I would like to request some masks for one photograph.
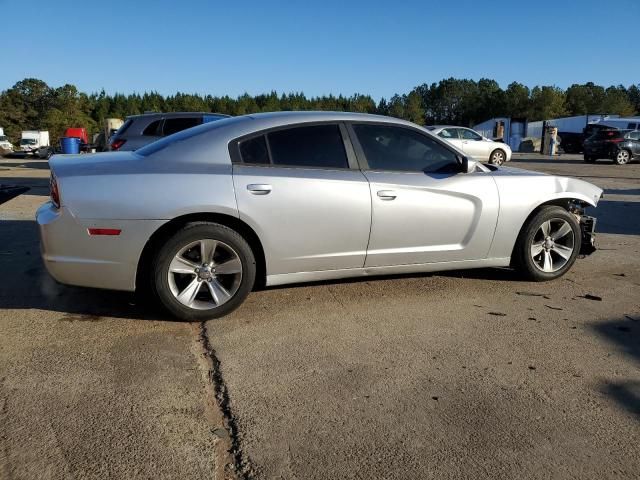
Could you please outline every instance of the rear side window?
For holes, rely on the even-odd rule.
[[[271,155],[272,163],[275,165],[328,168],[348,168],[348,162],[342,136],[338,125],[316,125],[290,128],[290,129],[274,131],[267,134]]]
[[[387,125],[361,124],[353,126],[363,150],[370,169],[375,170],[389,170],[432,173],[457,173],[460,169],[456,154],[426,135],[410,129]]]
[[[180,117],[178,118],[168,118],[164,120],[164,122],[162,134],[165,136],[170,135],[195,126],[202,124],[202,117]]]
[[[254,164],[269,164],[270,162],[269,156],[264,135],[243,141],[239,145],[240,153],[243,163]]]
[[[155,136],[159,135],[159,131],[161,122],[163,120],[156,120],[151,123],[143,130],[142,135],[145,136]]]
[[[441,138],[450,139],[458,139],[458,136],[457,129],[444,129],[437,135],[441,137]]]

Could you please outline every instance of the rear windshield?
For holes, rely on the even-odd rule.
[[[131,118],[127,119],[126,120],[120,128],[116,131],[115,135],[120,135],[124,134],[129,127],[130,127],[133,122],[133,119],[129,119]]]
[[[195,127],[186,129],[174,134],[165,137],[157,141],[151,143],[135,151],[137,154],[146,157],[166,148],[174,143],[184,141],[201,134],[206,133],[236,122],[244,120],[242,117],[231,117],[226,119],[218,121],[206,123]]]
[[[598,139],[618,138],[623,136],[625,134],[621,131],[617,130],[601,130],[595,133],[595,138]]]

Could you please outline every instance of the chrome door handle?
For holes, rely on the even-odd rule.
[[[255,195],[264,195],[269,194],[272,190],[272,186],[268,184],[251,184],[247,185],[247,190],[251,193]]]
[[[392,190],[381,190],[377,192],[377,195],[380,199],[385,200],[394,200],[397,196],[396,192]]]

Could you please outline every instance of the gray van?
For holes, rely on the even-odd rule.
[[[228,115],[202,112],[171,112],[169,113],[149,113],[127,117],[124,123],[110,139],[109,147],[110,151],[133,151],[168,135],[199,125],[229,117]]]

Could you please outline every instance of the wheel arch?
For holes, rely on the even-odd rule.
[[[539,213],[539,211],[548,206],[557,206],[563,208],[568,212],[577,215],[581,213],[586,206],[595,206],[594,204],[577,195],[569,196],[551,199],[539,204],[531,210],[520,227],[517,237],[512,249],[511,256],[511,263],[513,264],[515,257],[515,253],[521,240],[522,235],[526,227],[533,217]]]
[[[136,291],[149,287],[151,283],[150,274],[150,264],[154,254],[161,243],[188,223],[199,222],[205,222],[218,223],[234,230],[244,237],[253,251],[256,262],[256,278],[253,288],[258,290],[266,285],[266,259],[262,243],[254,230],[239,218],[226,214],[207,212],[200,212],[182,215],[167,222],[158,228],[147,241],[141,253],[136,272]]]

